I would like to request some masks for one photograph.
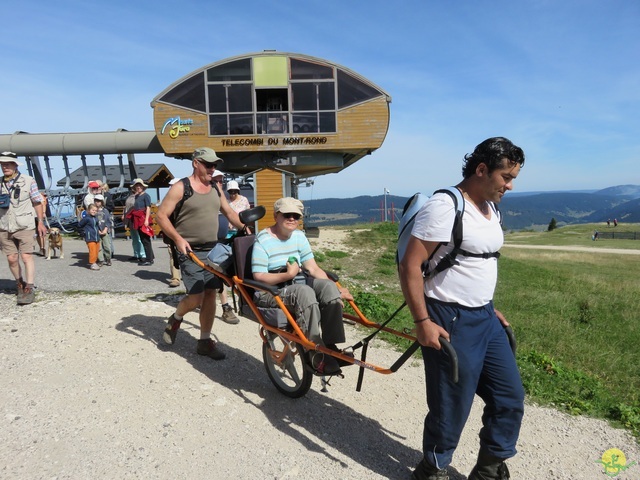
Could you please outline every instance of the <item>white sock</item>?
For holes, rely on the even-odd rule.
[[[200,335],[200,340],[205,340],[210,339],[211,335],[211,332],[206,332],[208,333],[201,332]]]

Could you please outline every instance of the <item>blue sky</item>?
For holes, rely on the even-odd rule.
[[[4,7],[1,41],[3,71],[0,80],[0,134],[9,134],[19,130],[35,133],[50,133],[153,129],[151,100],[174,81],[203,66],[232,56],[272,49],[316,56],[348,67],[375,83],[392,96],[390,128],[383,147],[342,172],[315,178],[315,186],[300,189],[301,199],[381,195],[385,187],[394,195],[408,196],[418,191],[428,192],[459,181],[463,156],[488,136],[506,136],[525,150],[526,164],[515,184],[516,191],[598,189],[621,184],[640,184],[640,6],[638,0],[430,1],[327,0],[214,2],[208,1],[22,1]],[[158,155],[137,155],[138,163],[164,162],[175,175],[188,174],[188,164]],[[54,162],[54,180],[63,177],[62,164]],[[80,159],[71,159],[71,168],[80,166]]]

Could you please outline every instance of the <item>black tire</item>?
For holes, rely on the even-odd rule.
[[[311,386],[313,378],[313,373],[307,366],[305,359],[305,353],[302,347],[297,343],[289,341],[277,334],[265,331],[264,335],[267,341],[263,343],[263,359],[268,376],[278,391],[291,398],[298,398],[304,396],[309,390]]]

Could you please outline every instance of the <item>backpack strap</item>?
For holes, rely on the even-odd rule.
[[[463,251],[460,247],[463,239],[463,216],[465,208],[465,201],[463,195],[457,187],[453,186],[440,189],[435,191],[434,194],[440,193],[444,193],[449,195],[453,201],[455,212],[454,224],[452,230],[451,242],[453,242],[454,249],[442,258],[432,271],[427,269],[428,263],[439,248],[450,242],[442,242],[434,251],[423,267],[425,279],[433,277],[439,273],[457,264],[456,257],[459,253]]]
[[[193,189],[191,185],[188,176],[179,180],[183,183],[183,195],[180,201],[178,201],[175,207],[173,212],[169,218],[170,222],[175,225],[175,221],[176,221],[183,205],[186,200],[190,198],[193,194]]]
[[[500,252],[480,253],[470,252],[461,248],[463,237],[463,222],[462,218],[465,210],[465,201],[463,196],[459,189],[455,187],[448,187],[436,191],[433,193],[445,193],[450,195],[453,200],[455,209],[456,210],[454,224],[452,231],[451,243],[453,243],[453,250],[443,257],[433,270],[428,271],[424,267],[425,275],[425,279],[433,277],[439,273],[455,265],[460,265],[456,258],[459,255],[484,259],[495,258],[500,258]],[[490,204],[502,225],[502,218],[498,209],[495,203],[491,202]],[[430,259],[440,246],[445,245],[450,242],[442,242],[434,251]]]

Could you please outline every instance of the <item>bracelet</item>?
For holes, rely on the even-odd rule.
[[[418,320],[414,320],[414,324],[417,324],[422,323],[428,320],[431,320],[431,317],[428,316]]]

